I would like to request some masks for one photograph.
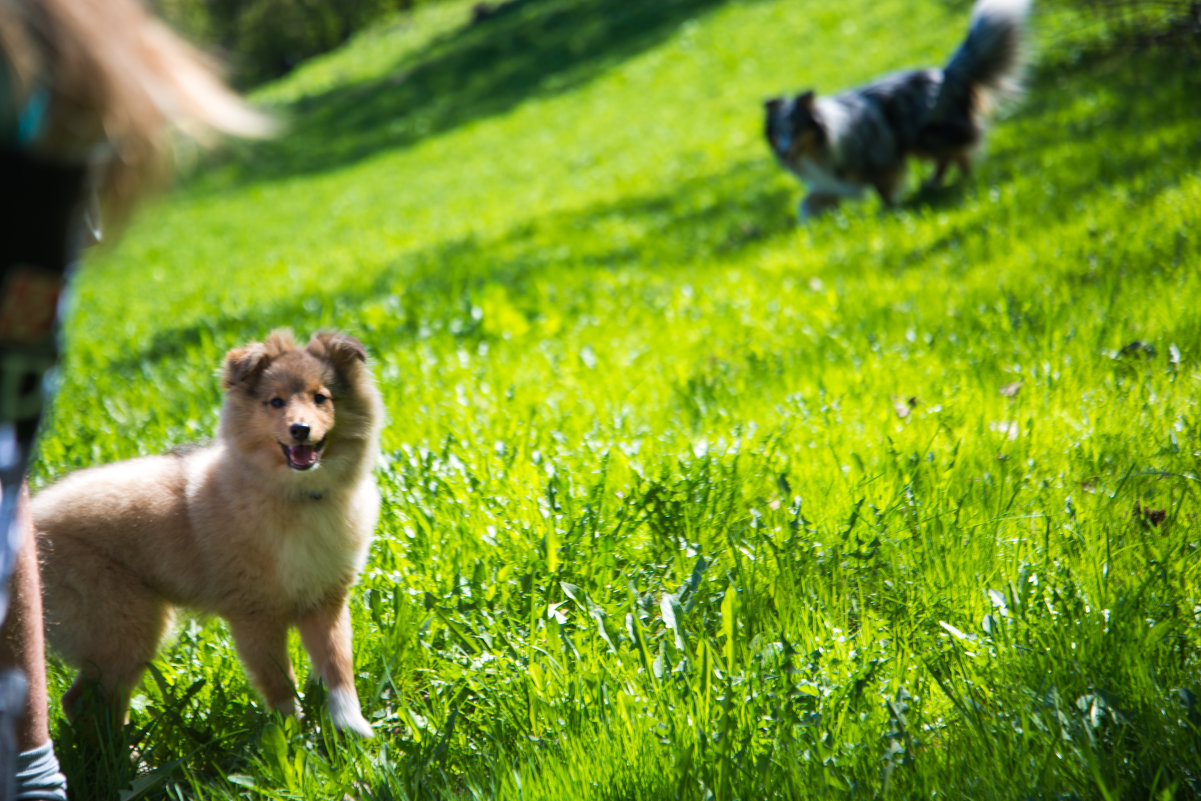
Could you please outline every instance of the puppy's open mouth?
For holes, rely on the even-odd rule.
[[[290,468],[302,471],[311,469],[318,465],[325,440],[314,444],[281,445]]]

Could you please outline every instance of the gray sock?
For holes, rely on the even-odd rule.
[[[16,784],[16,801],[67,801],[66,778],[61,772],[52,744],[48,742],[42,746],[20,753],[17,761]]]

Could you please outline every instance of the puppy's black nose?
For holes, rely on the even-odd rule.
[[[311,431],[310,426],[304,423],[292,423],[289,428],[289,432],[295,441],[303,443],[308,439]]]

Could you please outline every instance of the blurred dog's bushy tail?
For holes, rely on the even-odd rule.
[[[166,174],[174,131],[205,144],[219,134],[258,137],[272,133],[272,119],[250,107],[223,83],[213,62],[150,15],[137,0],[0,0],[0,77],[9,83],[0,92],[18,107],[33,102],[46,106],[37,138],[25,146],[33,153],[59,161],[95,161],[110,223],[123,221],[137,198]]]
[[[968,35],[944,68],[944,90],[948,98],[967,98],[976,111],[987,111],[999,100],[1019,95],[1021,88],[1021,79],[1025,61],[1026,27],[1031,7],[1031,0],[978,0],[974,6]]]

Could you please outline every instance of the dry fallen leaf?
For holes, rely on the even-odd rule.
[[[1154,526],[1158,526],[1164,522],[1166,518],[1166,509],[1153,509],[1142,506],[1140,503],[1135,503],[1133,510],[1134,516],[1142,519]]]

